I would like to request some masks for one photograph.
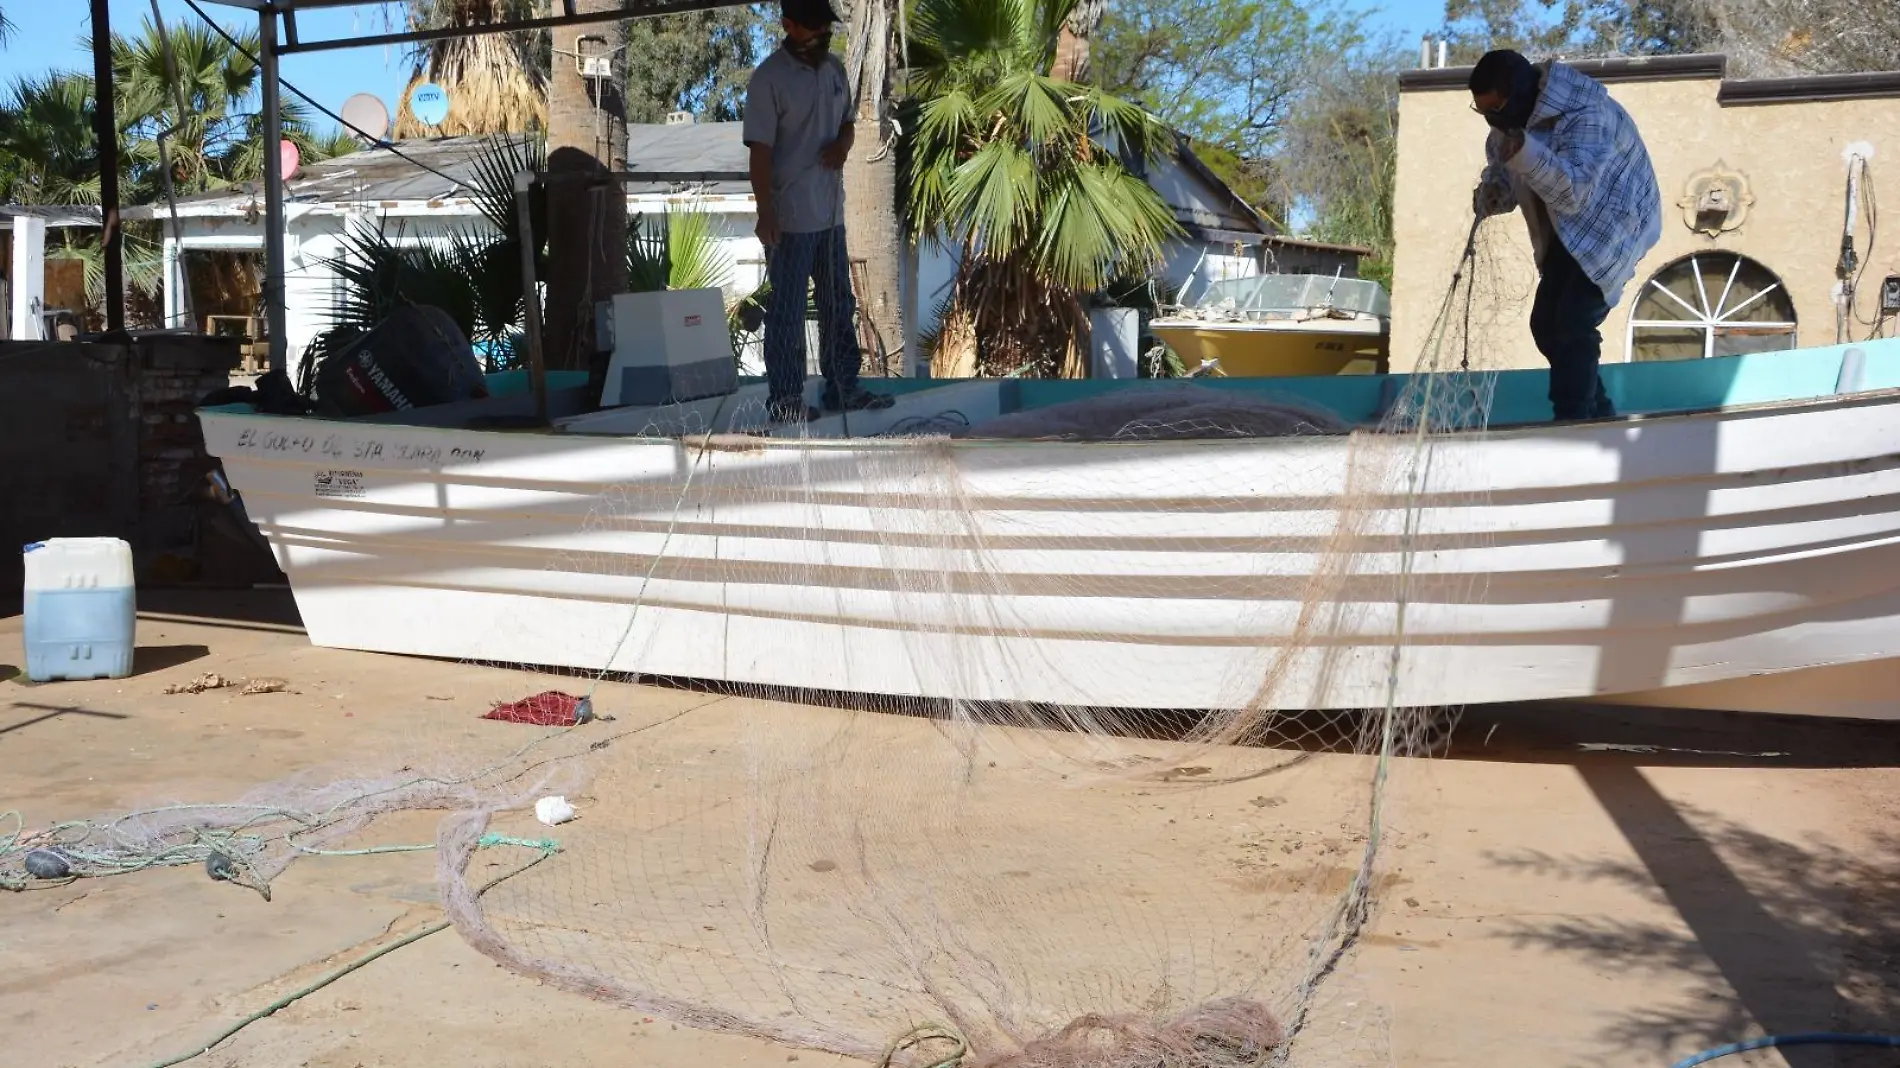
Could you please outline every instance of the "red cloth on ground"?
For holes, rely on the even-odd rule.
[[[571,726],[577,723],[581,698],[557,691],[547,691],[518,701],[497,704],[483,719],[543,726]]]

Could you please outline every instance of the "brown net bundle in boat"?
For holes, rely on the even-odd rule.
[[[302,833],[329,850],[388,845],[368,816],[403,808],[450,812],[435,842],[443,906],[467,941],[509,968],[562,988],[695,1026],[884,1063],[1022,1068],[1226,1068],[1263,1063],[1384,1064],[1378,1008],[1353,979],[1351,946],[1389,884],[1392,774],[1404,757],[1428,751],[1450,714],[1422,697],[1462,661],[1414,656],[1441,647],[1481,579],[1461,564],[1486,533],[1465,523],[1485,484],[1469,446],[1487,419],[1492,373],[1465,346],[1465,293],[1487,260],[1451,289],[1413,376],[1372,426],[1349,430],[1322,410],[1190,386],[997,419],[968,436],[839,440],[481,436],[482,464],[368,468],[361,499],[318,501],[260,492],[246,499],[267,534],[292,541],[291,576],[314,636],[333,619],[468,663],[461,700],[411,710],[408,751],[284,788],[263,791],[288,828],[246,856],[290,858]],[[543,728],[478,719],[489,704],[554,687],[585,696],[596,719]],[[516,877],[494,883],[482,846],[549,840],[559,853]],[[209,819],[142,838],[150,851],[228,829]],[[582,817],[547,829],[529,811],[558,792]],[[0,876],[20,876],[18,849],[0,857]],[[570,678],[526,675],[523,666],[566,669]]]

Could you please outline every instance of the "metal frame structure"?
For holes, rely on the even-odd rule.
[[[275,147],[281,139],[278,59],[285,55],[378,45],[396,44],[607,22],[741,5],[745,0],[660,0],[600,13],[577,13],[575,0],[548,0],[549,10],[561,12],[550,16],[481,25],[314,40],[301,39],[296,20],[299,13],[315,10],[375,6],[375,0],[203,0],[210,4],[253,11],[258,16],[264,128],[265,241],[266,263],[264,297],[269,335],[269,366],[272,371],[288,370],[285,294],[284,178],[280,152]],[[113,278],[109,263],[108,293],[116,291],[123,278]],[[116,217],[116,195],[107,199],[108,212]],[[94,0],[95,11],[104,10],[106,0]]]

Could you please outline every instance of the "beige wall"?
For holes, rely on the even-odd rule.
[[[1839,257],[1846,175],[1843,148],[1864,140],[1876,148],[1869,171],[1877,198],[1890,212],[1869,254],[1865,214],[1857,225],[1857,246],[1868,263],[1859,300],[1863,316],[1873,317],[1882,277],[1900,273],[1900,98],[1728,106],[1717,103],[1720,79],[1694,79],[1613,83],[1607,87],[1639,123],[1656,168],[1664,206],[1663,234],[1603,327],[1605,362],[1626,360],[1629,311],[1644,283],[1663,266],[1695,251],[1724,248],[1755,259],[1779,276],[1794,300],[1800,345],[1831,344],[1836,340],[1835,267]],[[1483,163],[1484,123],[1471,112],[1466,91],[1417,89],[1401,94],[1396,203],[1392,363],[1395,370],[1414,367],[1448,286],[1470,222],[1470,193]],[[1525,325],[1536,276],[1523,221],[1516,213],[1487,223],[1481,243],[1472,363],[1495,367],[1543,366]],[[1712,239],[1690,230],[1678,205],[1691,176],[1720,162],[1745,176],[1754,199],[1742,228]]]

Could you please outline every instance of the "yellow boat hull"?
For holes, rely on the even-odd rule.
[[[1320,376],[1347,373],[1385,373],[1388,355],[1387,336],[1365,332],[1300,329],[1262,329],[1257,326],[1232,326],[1214,323],[1169,323],[1157,321],[1150,325],[1153,333],[1179,357],[1190,372],[1208,361],[1218,359],[1218,373],[1230,377]]]

